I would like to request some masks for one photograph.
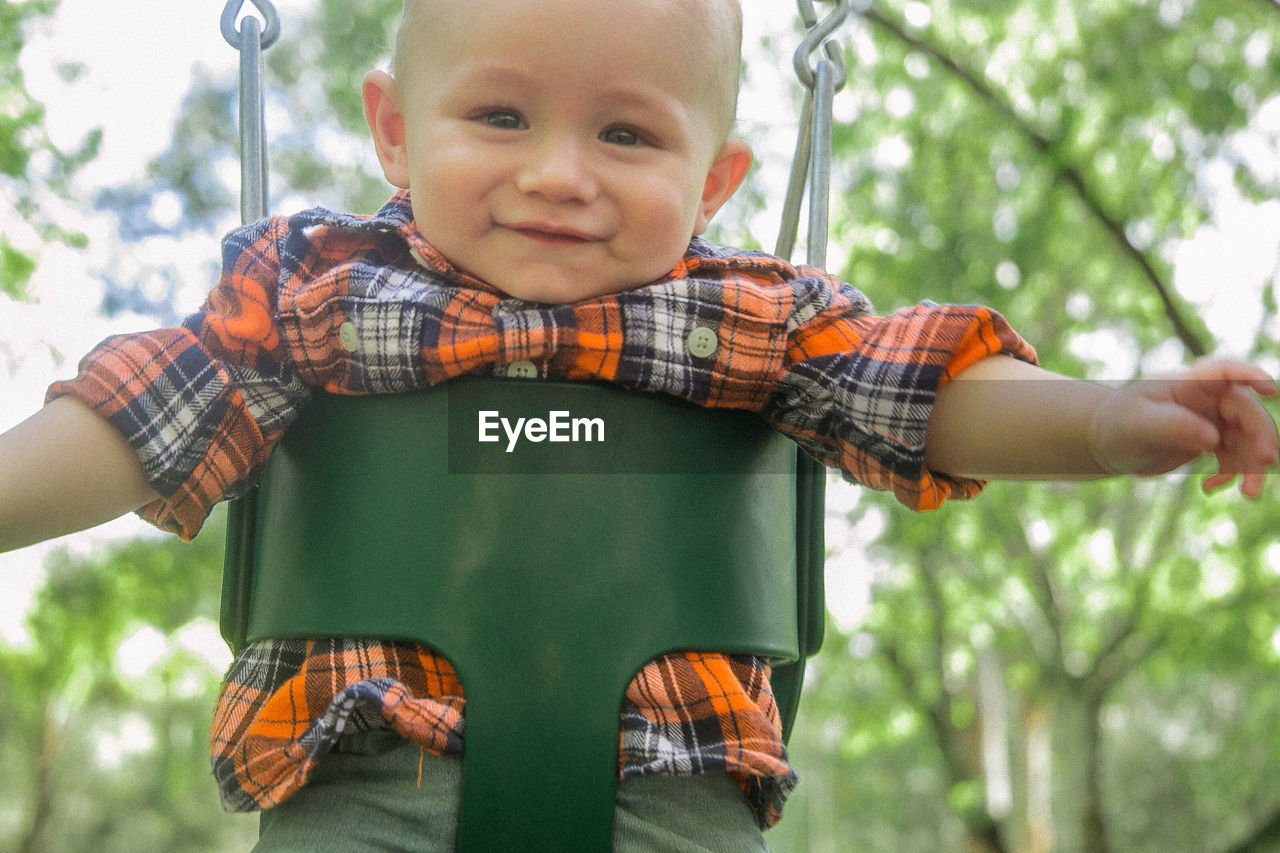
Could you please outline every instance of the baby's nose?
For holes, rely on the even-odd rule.
[[[599,186],[591,166],[588,153],[577,142],[560,139],[549,140],[531,152],[531,158],[520,171],[516,183],[518,189],[524,193],[542,196],[555,203],[578,202],[590,202],[599,195]]]

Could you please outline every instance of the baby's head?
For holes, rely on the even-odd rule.
[[[737,0],[407,0],[392,75],[373,71],[364,84],[366,111],[385,174],[394,185],[411,188],[415,219],[424,236],[460,269],[518,298],[547,302],[570,302],[646,284],[668,273],[745,176],[751,160],[746,144],[729,138],[736,102],[741,31]]]

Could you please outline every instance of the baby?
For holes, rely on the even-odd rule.
[[[183,536],[193,536],[214,503],[247,489],[314,387],[350,394],[404,393],[467,374],[531,372],[544,377],[608,381],[713,406],[754,410],[817,458],[919,510],[980,491],[980,478],[1084,478],[1165,472],[1209,453],[1219,461],[1206,489],[1241,476],[1244,493],[1257,497],[1278,453],[1275,427],[1255,396],[1276,393],[1270,378],[1252,366],[1224,361],[1201,364],[1180,376],[1114,390],[1049,374],[1034,365],[1034,351],[990,309],[926,304],[877,318],[859,291],[819,271],[708,243],[699,236],[749,171],[751,151],[732,137],[742,23],[734,0],[407,0],[391,73],[371,72],[363,85],[366,113],[385,176],[400,192],[372,218],[313,211],[247,226],[226,238],[222,278],[202,310],[178,328],[109,339],[84,360],[77,378],[54,386],[47,406],[0,440],[0,548],[11,548],[96,523],[131,509]],[[258,642],[241,652],[227,677],[213,726],[213,765],[228,809],[265,809],[260,850],[450,849],[462,742],[462,690],[447,660],[418,645],[355,639]],[[624,697],[615,848],[765,849],[761,830],[777,820],[796,777],[787,763],[763,659],[685,653],[654,660],[639,673]]]

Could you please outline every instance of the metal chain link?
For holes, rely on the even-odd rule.
[[[272,3],[267,0],[249,0],[262,16],[258,30],[258,40],[261,50],[270,47],[280,35],[280,20]],[[221,32],[230,45],[239,50],[241,46],[243,29],[237,31],[236,22],[245,4],[245,0],[228,0],[220,20]]]
[[[793,64],[798,77],[807,88],[814,89],[816,68],[810,65],[810,58],[821,47],[836,67],[835,90],[839,91],[845,85],[846,75],[844,55],[838,43],[829,38],[844,26],[852,11],[852,0],[837,0],[837,8],[824,19],[819,20],[812,0],[796,0],[803,23],[809,31],[793,55]]]
[[[798,237],[800,209],[807,184],[809,191],[809,213],[807,234],[806,263],[818,267],[825,266],[828,242],[832,116],[834,95],[848,80],[842,47],[830,37],[844,25],[852,11],[851,0],[837,0],[835,10],[824,19],[819,20],[812,0],[797,0],[800,14],[808,32],[794,54],[793,65],[797,75],[806,90],[795,151],[775,254],[790,259]],[[820,50],[827,55],[811,66],[812,58]]]

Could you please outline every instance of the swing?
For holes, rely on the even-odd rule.
[[[667,652],[693,649],[769,657],[786,739],[794,722],[806,659],[823,642],[823,470],[785,438],[753,415],[592,383],[470,377],[414,394],[355,398],[319,393],[282,439],[256,492],[231,504],[220,627],[232,649],[265,638],[351,636],[420,642],[453,662],[466,693],[466,730],[457,850],[554,850],[568,836],[582,849],[609,850],[617,773],[618,717],[623,691],[643,664]],[[796,54],[796,66],[808,93],[777,254],[790,255],[806,178],[810,185],[809,263],[824,262],[831,97],[844,80],[839,50],[827,39],[849,15],[849,0],[820,23],[809,0],[798,0],[809,33]],[[280,29],[270,2],[252,1],[266,17],[265,32],[252,14],[235,30],[240,3],[232,0],[223,15],[223,33],[241,52],[242,216],[247,221],[266,215],[260,74],[261,54]],[[518,453],[474,440],[481,410],[521,416],[560,410],[601,421],[606,441],[520,445]],[[518,706],[527,726],[517,731],[506,715]],[[822,45],[829,56],[810,69],[808,57]],[[556,732],[556,738],[527,737],[527,732]]]

